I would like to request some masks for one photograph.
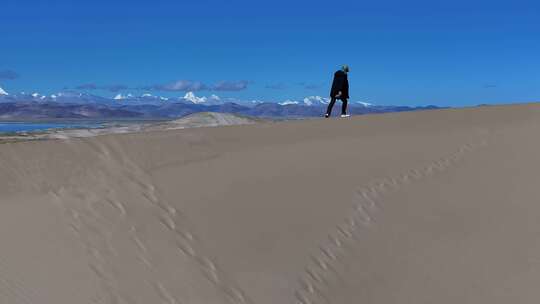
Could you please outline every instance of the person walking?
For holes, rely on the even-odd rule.
[[[331,99],[326,112],[325,117],[328,118],[331,116],[331,112],[334,105],[337,99],[340,99],[342,102],[342,106],[341,117],[343,118],[351,116],[347,114],[347,105],[349,97],[349,90],[348,73],[350,69],[348,65],[343,65],[341,69],[335,72],[333,81],[330,95]]]

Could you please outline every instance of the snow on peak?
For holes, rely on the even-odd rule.
[[[121,100],[127,98],[121,94],[119,94],[115,96],[114,99],[115,100]]]
[[[358,101],[354,103],[359,104],[365,107],[369,107],[373,105],[370,103]]]
[[[304,103],[304,104],[308,106],[324,104],[328,104],[329,103],[329,99],[328,98],[324,98],[320,96],[309,96],[303,99]]]
[[[148,93],[146,93],[141,96],[143,97],[154,97],[150,94]]]
[[[7,92],[0,87],[0,95],[9,95]]]
[[[221,100],[222,99],[218,96],[214,94],[213,93],[210,97],[210,99],[217,101]]]
[[[297,101],[290,100],[286,100],[286,101],[279,103],[279,104],[283,106],[286,105],[296,105],[300,103]]]
[[[330,98],[326,98],[319,96],[309,96],[305,98],[304,97],[303,103],[304,101],[304,105],[311,106],[321,105],[325,105],[329,104],[330,100]],[[372,104],[366,102],[356,101],[350,103],[353,104],[360,105],[364,107],[368,107],[372,106]]]
[[[192,92],[187,92],[183,98],[195,104],[205,103],[207,101],[207,97],[198,97]]]
[[[31,94],[31,96],[35,98],[36,98],[40,96],[40,94],[36,93]]]
[[[57,97],[57,95],[53,94],[52,93],[51,98],[56,99]]]

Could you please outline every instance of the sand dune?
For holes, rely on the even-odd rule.
[[[540,105],[530,104],[351,117],[347,119],[316,120],[177,130],[160,130],[84,138],[0,144],[0,303],[70,304],[75,303],[255,303],[259,304],[282,303],[539,303],[540,293],[537,287],[540,278],[539,163]]]
[[[200,113],[192,114],[185,117],[162,124],[151,126],[147,126],[144,130],[152,131],[181,129],[203,127],[211,127],[222,126],[239,125],[252,124],[258,121],[263,122],[263,120],[261,119],[246,117],[234,114],[210,112],[202,112]]]
[[[99,128],[87,128],[83,129],[79,128],[69,129],[56,129],[34,132],[7,134],[0,134],[0,144],[34,140],[65,139],[91,137],[112,134],[122,134],[155,131],[174,130],[190,128],[209,127],[252,124],[258,122],[270,122],[271,120],[247,117],[235,114],[208,112],[201,112],[186,116],[182,118],[174,120],[155,122],[157,121],[143,122],[110,122]]]

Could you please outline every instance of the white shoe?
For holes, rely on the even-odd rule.
[[[348,114],[343,114],[342,113],[341,118],[346,118],[351,116]]]

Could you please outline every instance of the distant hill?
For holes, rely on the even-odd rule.
[[[146,94],[139,97],[132,97],[117,96],[113,98],[107,98],[83,93],[67,92],[44,96],[37,93],[29,94],[24,93],[11,95],[4,91],[0,96],[0,120],[47,119],[119,119],[123,118],[160,119],[170,119],[181,118],[196,113],[204,112],[229,113],[255,117],[286,118],[321,117],[325,111],[327,99],[316,96],[305,98],[303,102],[289,101],[281,103],[265,102],[232,102],[213,97],[212,99],[197,97],[187,94],[185,98],[171,99]],[[351,102],[349,108],[350,114],[362,114],[413,111],[431,109],[437,109],[437,106],[418,107],[396,106],[382,106],[359,102]],[[334,109],[335,113],[339,112],[340,104],[338,103]]]
[[[25,119],[97,119],[132,118],[143,117],[144,113],[133,111],[126,109],[111,107],[106,105],[88,104],[71,104],[49,103],[37,103],[29,102],[23,103],[11,102],[9,103],[0,103],[0,119],[4,120]]]

